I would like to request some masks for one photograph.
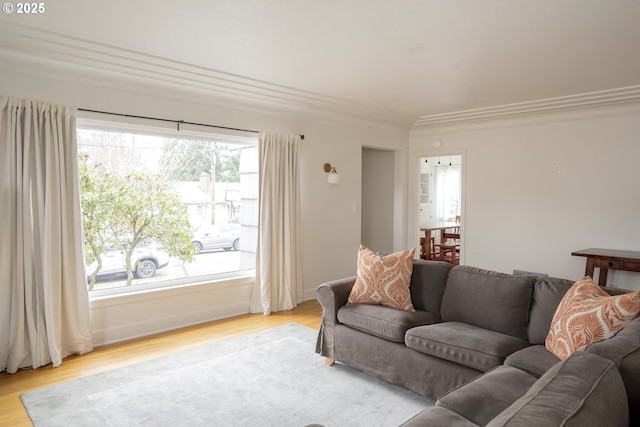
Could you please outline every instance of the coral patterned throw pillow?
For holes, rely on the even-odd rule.
[[[611,296],[593,282],[590,276],[586,276],[574,284],[567,292],[561,301],[552,320],[550,330],[545,342],[546,348],[562,360],[568,358],[573,352],[584,349],[587,345],[613,337],[627,323],[635,318],[640,311],[640,291],[616,296]]]
[[[411,311],[415,311],[413,306],[409,289],[413,266],[413,259],[415,248],[383,256],[377,255],[367,247],[361,245],[358,253],[357,272],[357,277],[348,299],[348,303],[357,303],[374,304]]]

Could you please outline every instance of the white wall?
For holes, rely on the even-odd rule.
[[[113,80],[112,76],[101,76],[98,84],[95,76],[80,70],[60,70],[55,67],[38,69],[39,63],[5,63],[0,66],[0,95],[43,100],[91,109],[220,125],[231,127],[306,135],[300,151],[301,172],[303,285],[305,300],[315,299],[315,290],[321,282],[354,274],[361,229],[361,189],[362,145],[397,150],[397,158],[406,159],[409,136],[409,128],[352,118],[336,118],[300,112],[283,113],[261,105],[245,106],[220,99],[206,103],[202,102],[203,96],[180,92],[175,88],[161,89],[140,81]],[[205,284],[196,291],[183,292],[176,296],[174,291],[156,294],[150,299],[138,296],[92,302],[93,323],[97,345],[191,324],[248,312],[250,289],[244,281],[239,289],[217,284]],[[404,193],[397,190],[406,188],[406,174],[396,174],[396,200],[394,208],[401,219],[406,216]],[[329,185],[322,167],[325,162],[335,165],[340,172],[343,181],[337,186]],[[394,241],[400,245],[406,242],[405,225],[395,225]]]
[[[640,251],[640,104],[635,103],[542,114],[506,119],[414,129],[410,138],[410,165],[415,174],[417,156],[454,152],[463,152],[463,240],[464,246],[463,263],[510,273],[516,268],[577,280],[584,274],[585,259],[571,256],[572,251],[592,247]],[[620,287],[640,289],[640,274],[611,270],[609,274],[609,283]],[[410,210],[415,210],[415,185],[413,177],[410,182]],[[410,227],[415,227],[415,213],[410,212]],[[434,148],[434,139],[442,139],[442,147]]]

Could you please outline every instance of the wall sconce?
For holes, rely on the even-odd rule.
[[[339,184],[341,179],[339,174],[337,172],[335,167],[328,163],[325,163],[323,167],[326,174],[327,173],[328,174],[327,179],[328,183],[331,184],[335,185]]]

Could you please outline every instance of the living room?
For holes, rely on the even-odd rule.
[[[398,29],[411,14],[414,31],[431,27],[441,30],[445,24],[474,29],[465,34],[464,63],[429,45],[419,49],[424,40],[402,38],[402,59],[404,65],[420,60],[431,63],[439,62],[440,80],[427,86],[399,85],[405,74],[398,72],[393,88],[400,103],[391,96],[374,104],[371,97],[384,80],[359,80],[396,58],[370,62],[349,72],[331,56],[309,61],[287,58],[310,82],[334,79],[332,92],[320,95],[317,82],[306,87],[257,74],[251,61],[244,74],[237,70],[234,56],[224,56],[233,67],[199,65],[198,60],[216,51],[204,44],[190,52],[181,51],[180,43],[195,38],[204,24],[181,26],[176,39],[163,34],[177,22],[145,22],[123,3],[106,7],[75,5],[71,23],[61,18],[73,7],[46,3],[47,11],[39,17],[3,13],[0,46],[0,78],[3,96],[43,100],[88,109],[304,135],[300,150],[303,300],[313,300],[319,283],[354,274],[358,248],[362,240],[362,159],[363,147],[393,152],[394,196],[392,250],[418,246],[418,159],[427,156],[462,155],[463,229],[461,257],[464,264],[506,272],[518,269],[578,280],[584,273],[585,261],[570,252],[590,247],[639,251],[640,231],[637,222],[640,200],[636,187],[640,172],[635,164],[640,155],[640,67],[636,52],[639,10],[636,3],[566,2],[561,6],[531,2],[514,6],[490,1],[453,6],[407,4],[407,11],[383,17],[395,8],[384,2],[346,6],[315,7],[299,17],[326,19],[314,32],[329,31],[326,23],[333,15],[341,32],[330,41],[349,39],[349,22],[358,24],[350,31],[365,34],[386,18]],[[245,284],[238,288],[212,286],[203,292],[185,292],[147,300],[112,299],[91,301],[95,344],[101,345],[192,324],[247,313],[252,286]],[[609,282],[630,289],[640,289],[640,278],[631,272],[611,271]],[[235,23],[221,22],[221,31],[238,34],[260,21],[254,14]],[[142,21],[161,43],[126,41],[126,37],[139,31],[137,23]],[[340,185],[328,185],[323,163],[335,165],[341,177]],[[456,48],[436,31],[422,35],[451,49]],[[406,112],[389,109],[402,103],[425,109]],[[354,56],[372,46],[367,41],[358,39]],[[232,8],[219,6],[221,17],[234,16]],[[368,95],[364,102],[350,95],[357,89]],[[521,61],[530,73],[510,72]],[[453,79],[456,91],[446,92],[443,85]],[[517,31],[521,22],[531,25],[532,31]],[[393,39],[393,28],[376,37]],[[163,45],[180,55],[162,54]],[[153,15],[172,17],[158,8]],[[290,43],[291,33],[276,40]],[[430,60],[428,48],[441,55]],[[414,104],[413,98],[423,98],[430,102]],[[536,27],[545,22],[549,35]],[[283,12],[287,5],[279,4],[275,11]],[[540,39],[528,36],[538,31]]]

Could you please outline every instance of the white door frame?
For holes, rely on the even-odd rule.
[[[408,198],[408,231],[407,242],[416,248],[415,258],[419,258],[420,254],[419,249],[420,240],[419,231],[420,205],[419,196],[420,174],[421,170],[420,160],[425,157],[443,157],[457,155],[461,155],[461,230],[460,263],[462,264],[465,258],[466,218],[465,212],[466,200],[466,149],[453,149],[449,150],[427,150],[415,151],[410,154],[409,167]]]

